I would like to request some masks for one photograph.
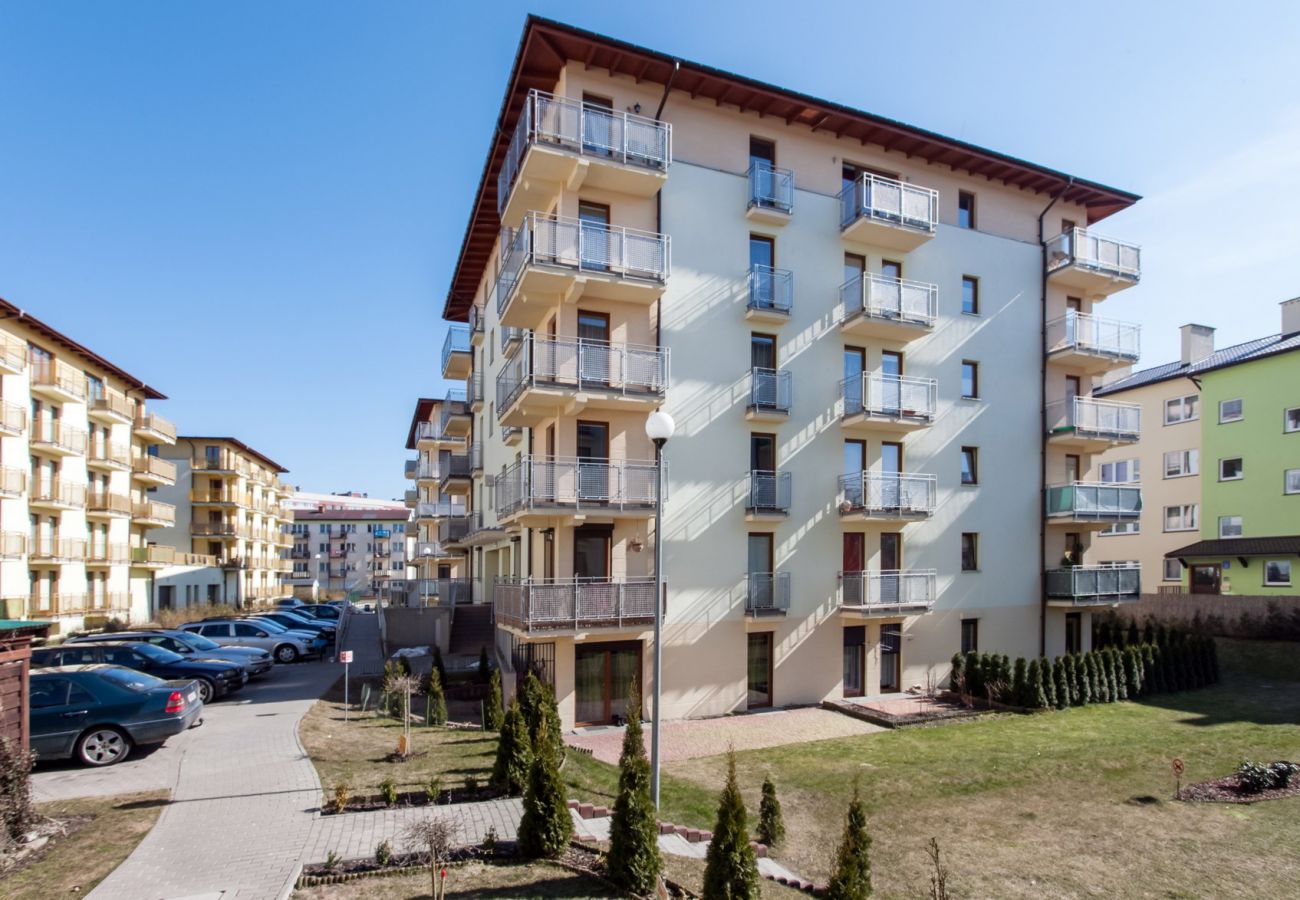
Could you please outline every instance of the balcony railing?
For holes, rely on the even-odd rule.
[[[518,349],[508,360],[497,378],[498,414],[504,414],[524,390],[536,387],[603,391],[662,399],[668,383],[669,351],[665,348],[571,338],[548,338],[529,333],[524,335]]]
[[[26,490],[28,473],[24,468],[6,466],[0,468],[0,494],[14,497],[19,496]]]
[[[757,264],[751,265],[748,275],[748,297],[747,306],[749,310],[789,314],[792,308],[793,298],[793,272]]]
[[[932,421],[935,415],[937,403],[937,383],[935,379],[882,374],[864,373],[841,381],[844,416],[864,415]]]
[[[657,501],[656,466],[655,462],[525,455],[521,460],[508,468],[496,481],[496,508],[500,516],[531,508],[613,510],[651,509]]]
[[[1115,564],[1111,565],[1069,567],[1049,570],[1046,574],[1048,598],[1070,600],[1079,605],[1105,604],[1137,599],[1140,595],[1140,566],[1128,564]]]
[[[248,471],[247,465],[234,453],[227,451],[221,451],[211,455],[203,455],[194,457],[192,461],[192,467],[195,471],[218,472],[234,472],[247,475]]]
[[[40,502],[72,507],[84,507],[86,503],[87,489],[86,485],[67,481],[42,478],[34,478],[31,483],[30,498],[31,502]]]
[[[485,398],[484,387],[484,372],[480,369],[472,370],[466,380],[466,393],[467,403],[472,407],[477,407],[482,404]]]
[[[394,598],[400,598],[408,606],[422,606],[467,604],[473,602],[473,581],[467,578],[424,578],[395,582],[390,585]]]
[[[155,413],[149,412],[137,416],[134,427],[136,431],[160,438],[165,442],[175,442],[177,434],[176,426],[165,418]]]
[[[1065,315],[1047,323],[1047,347],[1049,353],[1072,351],[1113,358],[1119,360],[1135,361],[1139,358],[1140,325],[1102,318],[1069,310]]]
[[[1101,521],[1129,521],[1138,519],[1142,508],[1141,487],[1133,484],[1095,483],[1074,482],[1069,484],[1047,486],[1047,514],[1049,518],[1062,517],[1073,519]]]
[[[933,327],[937,317],[937,285],[905,280],[867,272],[848,281],[839,288],[844,320],[858,316],[926,327]]]
[[[31,559],[36,560],[57,562],[74,561],[81,561],[86,558],[87,546],[87,540],[83,538],[79,539],[60,538],[46,535],[38,535],[29,539],[29,554]]]
[[[470,517],[465,515],[440,518],[438,525],[438,543],[444,548],[448,545],[457,543],[466,537],[470,531],[471,524]]]
[[[775,210],[786,213],[791,213],[793,208],[794,174],[791,170],[774,166],[764,161],[754,160],[748,170],[748,208],[756,207]]]
[[[457,453],[447,450],[440,451],[438,463],[439,479],[444,482],[450,479],[470,478],[472,473],[472,457],[476,452],[481,458],[481,444],[474,444],[464,453]]]
[[[417,422],[416,431],[416,441],[425,440],[439,441],[453,438],[444,434],[441,421]]]
[[[753,367],[751,371],[751,387],[749,409],[758,412],[789,413],[792,403],[792,373],[788,370]]]
[[[471,353],[470,330],[467,325],[451,324],[448,329],[443,342],[441,354],[441,366],[444,374],[447,370],[449,361],[453,353],[462,353],[467,354]]]
[[[135,403],[120,392],[106,388],[97,396],[92,396],[87,400],[88,413],[92,415],[100,413],[118,417],[130,421],[134,420]]]
[[[237,491],[231,490],[209,489],[194,489],[189,492],[189,498],[192,503],[203,504],[223,504],[240,505],[242,500],[243,505],[251,506],[251,498],[247,495],[240,495]]]
[[[63,423],[43,418],[34,420],[29,440],[33,444],[46,445],[71,454],[84,454],[87,448],[88,438],[86,431]]]
[[[792,473],[788,471],[750,470],[750,487],[747,509],[753,512],[762,513],[787,514],[789,510],[792,498]]]
[[[499,578],[495,581],[494,606],[497,622],[526,631],[564,629],[615,628],[644,625],[653,622],[656,602],[654,581],[650,578],[617,580],[580,578],[547,580],[538,579]]]
[[[938,193],[934,190],[867,173],[863,173],[840,193],[841,214],[840,225],[844,229],[857,220],[865,218],[930,234],[935,232],[938,219]]]
[[[96,542],[92,542],[89,547],[87,561],[103,564],[124,564],[130,560],[130,549],[128,545],[120,543],[111,543],[107,544]]]
[[[747,614],[756,615],[784,613],[790,608],[790,572],[772,572],[770,573],[748,573],[747,578],[747,589],[745,610]]]
[[[169,526],[175,523],[175,507],[171,504],[155,501],[133,502],[132,509],[132,518],[140,520],[148,520],[162,522]]]
[[[83,612],[86,610],[86,593],[56,592],[54,593],[34,593],[29,596],[29,611],[33,616],[65,615]]]
[[[411,473],[409,476],[418,480],[429,480],[438,479],[440,476],[439,466],[435,460],[426,459],[408,461],[408,466]]]
[[[1136,282],[1140,277],[1140,246],[1091,234],[1082,228],[1073,228],[1047,241],[1048,273],[1070,266],[1088,269],[1103,274]]]
[[[0,432],[11,434],[19,434],[25,429],[27,420],[27,412],[26,408],[18,404],[5,401],[0,403]]]
[[[58,360],[45,360],[32,363],[30,377],[33,386],[53,388],[78,400],[85,400],[87,395],[87,384],[85,374]]]
[[[838,483],[842,499],[840,508],[842,512],[871,516],[928,517],[935,511],[937,500],[937,476],[930,474],[864,472],[839,476]]]
[[[843,572],[840,576],[840,607],[869,611],[878,609],[883,612],[928,611],[935,604],[937,587],[937,572],[933,570],[888,570],[876,571]]]
[[[600,107],[534,90],[527,97],[498,178],[497,193],[499,214],[503,212],[527,150],[534,143],[562,148],[586,156],[661,171],[666,169],[671,160],[671,125],[651,119]]]
[[[470,307],[468,315],[468,325],[471,335],[480,335],[484,333],[485,329],[485,311],[483,307],[476,303]]]
[[[14,371],[21,371],[27,366],[28,346],[26,342],[4,332],[0,332],[0,364]]]
[[[448,426],[454,417],[468,417],[469,413],[465,388],[452,388],[447,391],[442,402],[438,425],[438,430],[445,435],[448,430]]]
[[[131,515],[131,501],[128,495],[107,492],[100,490],[89,491],[87,498],[87,509],[91,512],[124,515]]]
[[[7,559],[19,559],[27,553],[28,535],[22,532],[13,532],[7,531],[0,534],[0,558]]]
[[[114,442],[108,442],[101,439],[89,440],[87,455],[88,461],[124,467],[131,466],[130,452],[127,445]]]
[[[421,501],[416,504],[415,511],[416,518],[432,518],[457,517],[466,515],[464,503],[453,503],[446,501]]]
[[[1072,434],[1082,437],[1103,440],[1137,441],[1141,435],[1141,405],[1093,399],[1080,396],[1054,402],[1047,406],[1048,435]]]
[[[248,537],[249,533],[247,529],[235,522],[192,522],[191,527],[191,534],[200,537]]]

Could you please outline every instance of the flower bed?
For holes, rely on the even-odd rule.
[[[1208,802],[1249,804],[1255,802],[1300,796],[1300,774],[1294,764],[1282,760],[1265,766],[1245,761],[1234,774],[1221,778],[1192,785],[1180,791],[1176,799],[1193,802]]]
[[[396,802],[389,804],[382,794],[373,794],[350,797],[342,810],[338,809],[331,798],[320,809],[320,815],[336,815],[341,813],[362,812],[369,812],[388,808],[432,806],[484,801],[497,799],[505,796],[504,792],[489,785],[483,785],[472,790],[467,787],[449,788],[439,791],[435,800],[431,798],[427,791],[419,790],[396,793]]]

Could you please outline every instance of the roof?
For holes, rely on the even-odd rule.
[[[499,232],[496,191],[497,177],[529,89],[552,90],[566,61],[579,60],[591,67],[634,77],[636,81],[671,86],[680,93],[786,121],[891,150],[1012,186],[1046,194],[1061,192],[1063,200],[1086,207],[1090,224],[1133,204],[1139,196],[900,122],[540,17],[527,17],[444,307],[444,318],[463,320]]]
[[[236,438],[227,436],[204,436],[182,435],[177,437],[177,441],[198,442],[226,442],[234,445],[241,451],[253,457],[278,473],[287,473],[289,470]]]
[[[1291,556],[1300,554],[1300,535],[1288,536],[1222,539],[1200,541],[1166,553],[1165,558],[1204,557]]]
[[[1179,361],[1165,364],[1136,372],[1111,384],[1093,390],[1094,396],[1103,396],[1181,377],[1190,377],[1210,371],[1300,349],[1300,333],[1286,335],[1274,335],[1249,341],[1216,351],[1206,358],[1194,363],[1184,364]]]
[[[166,400],[167,396],[116,366],[63,333],[33,316],[12,303],[0,298],[0,319],[15,319],[53,343],[88,360],[101,369],[125,382],[129,390],[139,391],[146,399],[157,400]]]
[[[417,424],[431,420],[431,413],[441,401],[430,398],[419,398],[409,426],[406,449],[416,449],[415,435]]]
[[[45,633],[52,626],[53,622],[38,620],[0,619],[0,632],[24,632],[28,631]]]
[[[407,509],[346,509],[333,508],[316,510],[300,509],[294,510],[294,523],[308,521],[385,521],[404,522],[409,520],[411,512]]]

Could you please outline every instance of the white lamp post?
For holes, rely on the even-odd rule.
[[[428,561],[432,554],[432,550],[428,545],[421,549],[424,562],[420,573],[422,594],[422,606],[427,606],[429,573]]]
[[[648,417],[645,424],[646,435],[654,443],[656,454],[655,559],[655,601],[653,667],[653,704],[651,738],[652,800],[657,810],[660,799],[660,726],[661,720],[662,624],[664,591],[663,570],[663,548],[662,513],[664,498],[663,483],[663,447],[675,432],[675,422],[669,414],[658,409]]]

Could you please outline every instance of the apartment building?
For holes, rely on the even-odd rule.
[[[293,539],[289,557],[293,568],[287,578],[296,595],[334,598],[355,594],[367,597],[386,598],[396,594],[404,596],[407,576],[409,511],[402,502],[369,501],[370,505],[361,506],[354,502],[339,506],[325,499],[310,509],[296,507],[292,524],[284,526]]]
[[[1096,316],[1097,303],[1140,279],[1139,248],[1096,235],[1091,226],[1138,200],[1137,196],[909,126],[543,19],[528,19],[443,311],[452,324],[442,354],[443,377],[466,384],[441,401],[420,400],[408,438],[421,547],[432,544],[424,571],[467,578],[472,598],[493,604],[503,653],[518,670],[533,666],[555,685],[565,727],[619,720],[630,679],[649,686],[657,540],[664,548],[663,715],[672,718],[893,693],[942,682],[953,652],[970,648],[1025,656],[1087,644],[1090,609],[1137,596],[1135,568],[1087,566],[1091,532],[1141,506],[1133,491],[1109,499],[1094,488],[1097,453],[1140,438],[1141,420],[1133,406],[1092,396],[1105,371],[1137,358],[1137,328]],[[660,498],[646,416],[661,408],[677,427],[664,449],[666,492]]]
[[[404,476],[415,484],[403,497],[415,528],[409,561],[411,579],[406,586],[408,603],[465,602],[471,599],[469,532],[482,530],[484,515],[470,516],[470,494],[477,474],[480,497],[482,492],[482,444],[471,443],[473,415],[482,412],[482,380],[473,378],[469,368],[469,343],[466,331],[458,328],[447,340],[442,351],[443,371],[466,380],[468,390],[452,389],[443,399],[419,398],[408,429],[406,448],[417,454],[405,463]]]
[[[1101,533],[1097,543],[1098,558],[1137,563],[1148,591],[1268,595],[1299,593],[1292,571],[1300,556],[1300,298],[1281,303],[1281,332],[1219,350],[1214,347],[1214,328],[1192,324],[1182,326],[1180,360],[1127,375],[1097,391],[1109,400],[1138,404],[1151,426],[1135,446],[1109,450],[1101,456],[1103,481],[1137,481],[1139,470],[1147,473],[1140,518]]]
[[[212,590],[210,579],[201,579],[202,597],[188,602],[216,602],[236,605],[273,602],[291,593],[283,579],[292,569],[287,553],[293,539],[281,526],[292,522],[292,513],[281,506],[293,491],[277,477],[289,470],[234,437],[181,436],[161,453],[177,468],[175,484],[158,488],[159,499],[172,503],[179,510],[171,527],[160,529],[156,540],[178,552],[209,558],[222,573],[220,591]],[[162,607],[182,601],[175,591],[163,593],[158,602]]]
[[[157,489],[174,483],[175,468],[157,454],[175,440],[175,428],[147,405],[166,396],[66,335],[10,303],[0,300],[0,561],[0,586],[5,618],[49,619],[56,634],[115,618],[139,621],[149,616],[150,585],[156,557],[151,541],[156,531],[174,522],[175,508],[154,498]]]

